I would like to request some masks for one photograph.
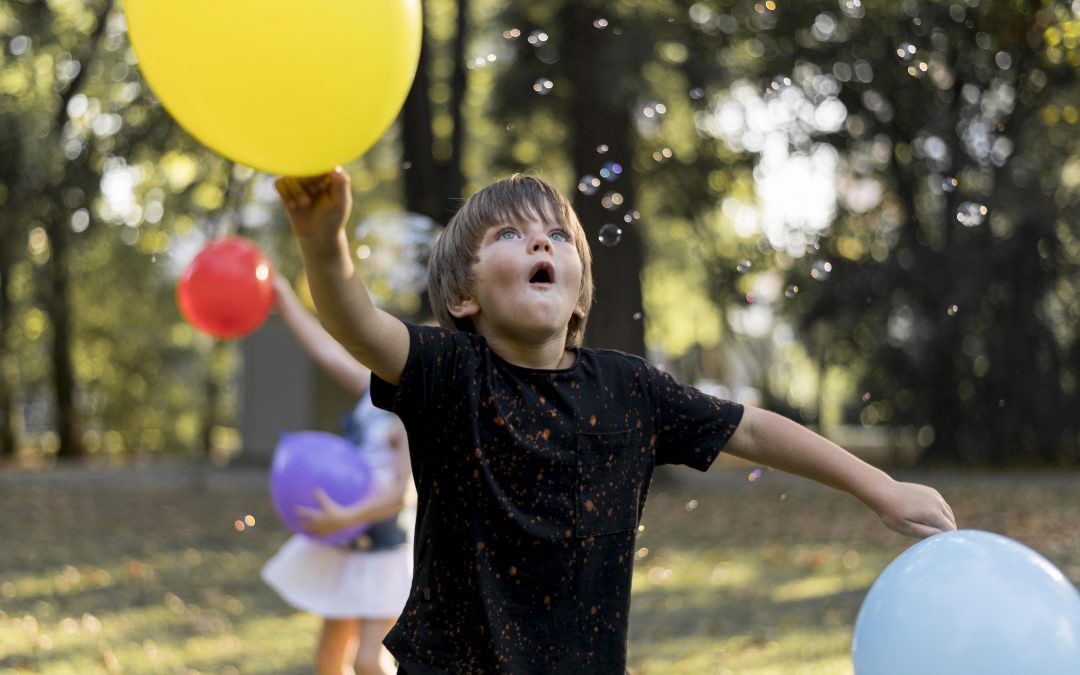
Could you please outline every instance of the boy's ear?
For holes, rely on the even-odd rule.
[[[578,303],[573,312],[573,316],[577,317],[579,319],[585,319],[586,312],[583,301]]]
[[[479,310],[479,306],[475,299],[471,297],[465,297],[454,302],[448,303],[447,307],[451,315],[455,318],[459,319],[473,316],[477,314]]]

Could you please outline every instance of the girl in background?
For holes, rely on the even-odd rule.
[[[330,545],[299,534],[291,537],[265,565],[260,576],[289,604],[324,618],[316,653],[316,672],[320,675],[384,675],[382,640],[393,625],[408,596],[412,572],[412,555],[405,531],[397,521],[410,486],[409,455],[404,427],[395,415],[373,407],[368,392],[371,372],[357,361],[323,329],[317,318],[305,309],[288,282],[274,272],[275,308],[302,346],[320,368],[359,400],[343,424],[342,435],[360,448],[372,469],[376,490],[369,498],[353,504],[339,504],[321,491],[316,491],[317,509],[303,509],[301,515],[309,532],[320,537],[364,522],[372,525],[348,545]]]

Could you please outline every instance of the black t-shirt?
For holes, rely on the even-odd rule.
[[[483,336],[410,324],[410,351],[398,388],[374,378],[372,393],[374,404],[398,414],[406,427],[418,495],[413,586],[407,604],[384,643],[408,673],[624,673],[631,580],[637,526],[655,464],[674,463],[706,470],[733,433],[742,416],[742,407],[680,384],[640,358],[614,351],[579,349],[575,365],[563,370],[536,370],[512,365],[493,353]]]

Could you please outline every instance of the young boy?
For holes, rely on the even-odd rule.
[[[950,508],[934,489],[896,481],[809,430],[775,414],[719,400],[679,383],[638,357],[580,347],[592,299],[591,254],[580,223],[566,199],[541,179],[517,175],[489,186],[468,199],[440,237],[429,265],[429,293],[442,328],[407,325],[375,307],[355,271],[343,229],[352,205],[347,177],[340,169],[322,177],[278,180],[278,189],[299,243],[319,314],[329,332],[374,373],[374,402],[398,414],[406,426],[418,496],[414,578],[409,602],[385,642],[406,673],[624,673],[635,533],[655,464],[676,463],[706,471],[720,450],[824,483],[859,498],[893,530],[919,538],[956,527]]]

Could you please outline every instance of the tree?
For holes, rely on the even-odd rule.
[[[1076,58],[1053,39],[1076,28],[1063,3],[995,3],[975,7],[924,2],[893,4],[844,2],[773,6],[768,2],[740,20],[751,29],[736,39],[711,27],[724,22],[703,21],[703,42],[735,54],[740,46],[758,57],[741,65],[737,77],[761,93],[757,113],[792,114],[785,130],[790,156],[807,156],[825,146],[835,149],[842,189],[836,220],[821,242],[809,240],[811,256],[788,252],[779,256],[791,289],[801,288],[785,306],[811,351],[819,351],[826,369],[846,370],[856,391],[868,393],[848,409],[865,424],[914,424],[931,460],[978,463],[1077,461],[1078,454],[1074,352],[1076,340],[1063,299],[1071,296],[1077,259],[1067,243],[1075,239],[1075,197],[1067,197],[1052,178],[1076,151],[1050,117],[1066,118],[1062,96],[1075,89]],[[822,128],[822,110],[843,103],[842,125]]]

